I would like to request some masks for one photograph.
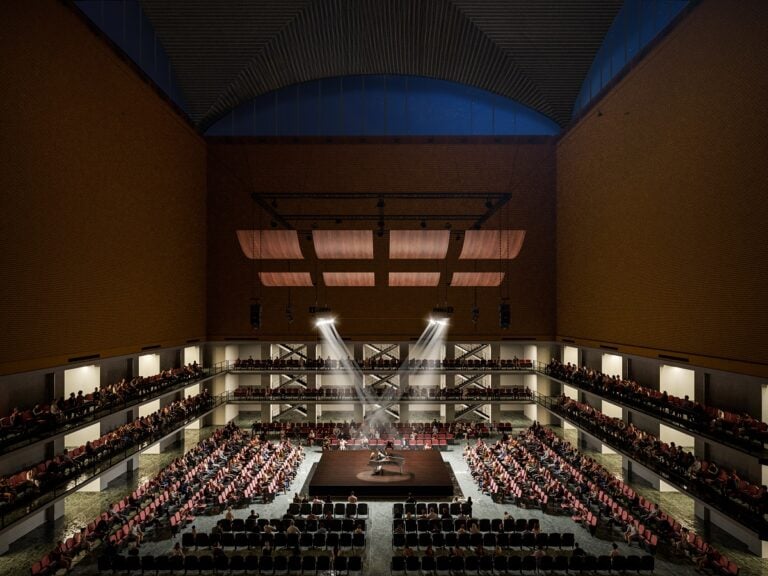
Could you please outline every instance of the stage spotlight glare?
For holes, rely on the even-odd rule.
[[[325,317],[321,318],[318,318],[315,322],[315,326],[318,327],[335,324],[335,318],[331,317]]]
[[[436,318],[430,317],[429,320],[429,325],[431,326],[438,325],[442,326],[446,326],[450,323],[449,322],[448,318]]]

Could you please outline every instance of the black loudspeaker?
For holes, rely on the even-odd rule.
[[[261,303],[253,303],[250,307],[250,322],[253,329],[255,330],[260,328],[261,320]]]
[[[506,303],[500,303],[499,308],[499,321],[501,329],[509,329],[511,321],[511,315],[510,304]]]

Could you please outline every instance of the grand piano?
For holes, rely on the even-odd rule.
[[[401,476],[403,473],[403,466],[405,461],[405,457],[385,453],[381,451],[376,452],[372,452],[368,464],[374,468],[374,475],[384,475],[384,466],[388,465],[397,467]]]

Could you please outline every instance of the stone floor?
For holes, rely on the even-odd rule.
[[[172,451],[159,456],[141,456],[140,473],[118,479],[105,491],[95,494],[79,494],[67,499],[64,517],[51,526],[37,529],[15,544],[9,553],[0,558],[0,574],[16,574],[27,571],[30,565],[49,549],[55,540],[71,533],[85,521],[95,517],[107,503],[118,499],[182,451],[180,445]],[[580,545],[592,554],[608,553],[611,544],[609,540],[594,538],[566,517],[546,515],[537,510],[524,510],[512,505],[497,505],[490,498],[479,493],[462,458],[462,445],[457,445],[442,453],[444,458],[452,467],[457,481],[465,497],[471,496],[474,503],[474,515],[478,517],[500,517],[506,509],[515,517],[531,517],[540,519],[542,531],[575,532]],[[370,516],[367,522],[367,545],[364,556],[365,575],[387,574],[392,553],[391,540],[392,502],[370,502]],[[288,494],[278,496],[274,502],[267,505],[257,504],[235,511],[237,517],[246,517],[252,507],[263,517],[280,517],[287,509],[293,490],[299,490],[304,484],[312,465],[318,461],[323,453],[312,450],[307,455]],[[741,575],[750,576],[768,574],[768,562],[733,547],[737,545],[725,535],[713,534],[712,539],[727,555],[737,561],[741,567]],[[655,499],[660,499],[664,507],[674,514],[685,524],[697,526],[690,499],[678,494],[660,494],[647,486],[637,485],[637,490]],[[658,555],[655,573],[664,576],[696,576],[692,565],[686,559],[670,561]],[[143,554],[161,554],[169,552],[175,542],[168,533],[165,538],[149,540],[142,548]],[[95,560],[86,557],[72,570],[76,574],[97,574]],[[208,531],[221,516],[203,516],[196,520],[197,530]],[[620,456],[596,455],[609,469],[621,471]],[[186,446],[212,431],[208,429],[200,432],[188,432],[185,439]],[[621,550],[626,553],[638,553],[637,547],[630,549],[620,543]],[[525,418],[520,418],[516,424],[525,425]]]

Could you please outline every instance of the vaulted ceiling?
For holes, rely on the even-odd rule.
[[[438,78],[475,86],[518,101],[565,126],[571,117],[573,106],[585,77],[623,0],[225,0],[140,0],[171,61],[186,98],[191,119],[203,130],[240,104],[262,94],[296,83],[327,77],[363,74],[403,74]]]

